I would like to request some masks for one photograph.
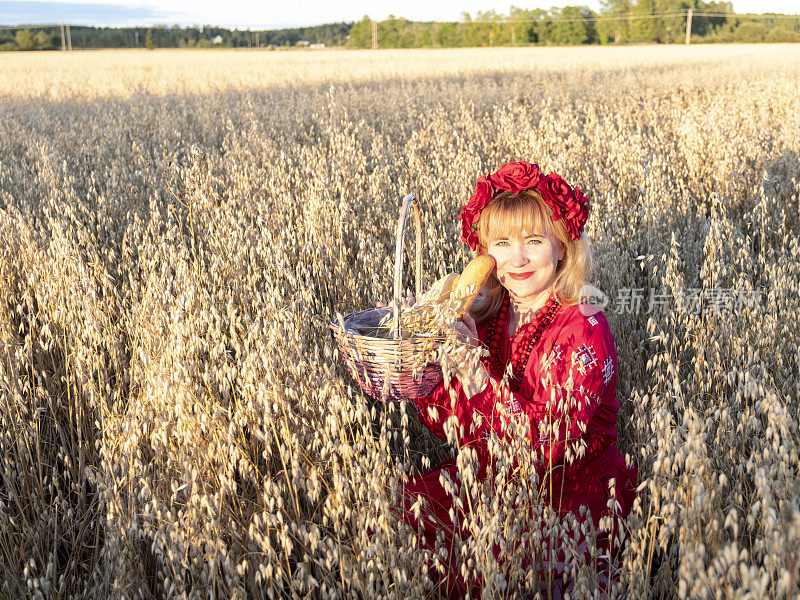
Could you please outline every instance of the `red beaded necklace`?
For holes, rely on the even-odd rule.
[[[512,369],[512,377],[509,383],[511,390],[515,392],[519,389],[525,369],[534,346],[552,320],[559,305],[555,296],[551,295],[547,302],[537,313],[533,321],[520,327],[514,337],[522,336],[511,359]],[[494,317],[487,332],[487,340],[489,344],[489,356],[483,360],[491,375],[498,378],[502,377],[508,363],[501,354],[501,340],[508,327],[510,316],[509,310],[510,298],[507,292],[500,308]]]

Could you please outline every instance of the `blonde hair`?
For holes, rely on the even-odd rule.
[[[559,241],[564,251],[564,258],[558,262],[553,291],[562,305],[574,305],[580,301],[579,293],[591,269],[591,249],[583,234],[578,240],[572,240],[567,233],[563,219],[553,221],[551,208],[537,190],[525,190],[516,194],[504,191],[497,195],[482,212],[476,224],[476,231],[479,240],[478,249],[485,253],[490,241],[522,231],[551,235]],[[501,306],[505,290],[494,272],[487,282],[479,300],[469,312],[477,322],[493,316]]]

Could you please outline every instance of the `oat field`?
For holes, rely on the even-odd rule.
[[[425,282],[460,268],[468,260],[456,215],[478,177],[511,160],[529,160],[578,184],[593,201],[587,232],[596,259],[592,282],[612,300],[607,310],[619,356],[619,449],[639,466],[641,495],[626,522],[620,570],[607,596],[633,598],[756,599],[800,597],[800,243],[800,46],[751,46],[306,52],[146,51],[0,54],[0,598],[436,598],[428,569],[437,567],[392,513],[405,475],[428,469],[455,452],[420,426],[413,406],[377,404],[360,393],[339,360],[327,321],[390,297],[396,214],[403,194],[417,193],[425,216]],[[526,517],[503,504],[509,498],[537,500],[509,484],[496,496],[474,479],[469,455],[461,457],[463,514],[475,535],[460,546],[467,578],[481,578],[484,598],[549,597],[555,583],[524,572],[522,551],[497,562],[491,547],[512,548]],[[599,562],[573,559],[573,598],[598,597]],[[554,536],[574,525],[537,506]],[[537,560],[546,541],[528,538],[527,553]],[[510,447],[497,452],[523,460],[525,449]]]

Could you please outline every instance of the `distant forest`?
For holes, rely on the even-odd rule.
[[[234,30],[212,26],[192,27],[143,27],[121,28],[70,26],[72,48],[171,48],[222,47],[231,48],[296,46],[298,42],[323,43],[327,46],[346,46],[353,23],[342,22],[311,27],[262,31]],[[61,47],[61,35],[59,26],[42,28],[32,27],[0,30],[0,49],[11,50],[55,49]],[[218,35],[221,39],[218,44],[213,42]]]
[[[784,15],[736,15],[730,2],[694,0],[605,0],[599,13],[583,6],[528,10],[512,7],[507,15],[491,11],[477,13],[474,17],[465,12],[459,22],[416,22],[392,16],[375,24],[377,46],[381,48],[456,47],[656,43],[682,43],[685,39],[688,8],[694,11],[691,27],[691,43],[736,42],[800,42],[800,16],[788,18]],[[356,23],[334,23],[311,27],[274,30],[233,30],[211,26],[195,27],[104,28],[70,26],[72,48],[184,48],[207,47],[243,48],[254,47],[274,48],[313,44],[367,48],[373,45],[373,25],[368,15]],[[62,47],[59,27],[25,27],[0,29],[0,50],[56,49]]]

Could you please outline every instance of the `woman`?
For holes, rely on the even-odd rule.
[[[542,175],[536,165],[524,162],[504,164],[495,174],[478,179],[475,193],[461,211],[462,240],[478,253],[487,253],[496,260],[496,269],[483,291],[483,300],[454,327],[465,342],[488,347],[488,356],[475,366],[458,363],[450,391],[442,384],[429,396],[415,401],[421,422],[435,434],[445,438],[445,420],[455,415],[463,433],[459,444],[475,448],[483,474],[490,460],[486,439],[496,433],[502,440],[508,420],[525,413],[530,424],[527,439],[540,458],[536,466],[543,499],[562,512],[580,516],[580,506],[587,506],[599,534],[598,546],[613,547],[609,532],[600,531],[600,518],[609,514],[609,480],[614,477],[617,513],[624,518],[632,506],[636,476],[615,446],[618,405],[616,397],[617,370],[615,345],[605,316],[579,304],[579,294],[589,267],[589,249],[582,233],[588,215],[587,198],[556,174]],[[433,471],[412,478],[405,488],[403,521],[423,531],[423,545],[433,549],[437,534],[448,536],[462,530],[451,522],[452,497],[439,481],[443,471],[457,482],[455,461],[448,461]],[[462,596],[467,592],[457,564],[451,564],[442,581],[452,596]],[[547,435],[547,426],[557,422],[558,436]],[[569,400],[557,408],[553,393]],[[420,515],[420,497],[426,500],[428,509]],[[473,417],[480,416],[480,426],[474,427]],[[510,366],[510,377],[502,381]]]

